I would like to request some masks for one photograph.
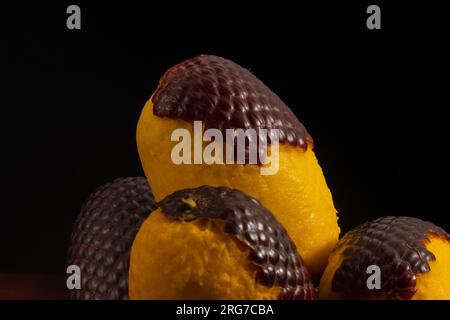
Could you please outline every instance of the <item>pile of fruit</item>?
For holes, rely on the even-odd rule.
[[[101,187],[91,195],[83,207],[73,229],[67,263],[81,268],[81,289],[69,291],[72,299],[435,299],[450,299],[450,236],[442,229],[428,222],[408,217],[383,217],[357,227],[339,239],[340,229],[331,194],[313,150],[313,140],[304,127],[282,100],[250,72],[229,60],[214,56],[203,55],[183,62],[169,69],[161,79],[157,88],[143,109],[137,128],[137,147],[146,178],[120,178]],[[279,129],[279,166],[276,175],[262,175],[260,169],[266,163],[213,163],[175,164],[171,157],[174,142],[171,138],[174,130],[181,129],[194,135],[194,121],[202,121],[204,130],[214,128],[224,133],[228,129]]]

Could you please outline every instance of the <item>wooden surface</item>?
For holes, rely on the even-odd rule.
[[[65,277],[60,275],[19,274],[15,273],[11,273],[9,274],[0,274],[0,300],[39,300],[44,299],[57,300],[66,299],[67,290],[65,286]]]

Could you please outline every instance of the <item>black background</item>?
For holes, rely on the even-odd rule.
[[[3,153],[4,198],[0,226],[0,271],[63,272],[67,242],[73,222],[83,201],[96,187],[117,177],[143,175],[135,144],[135,128],[140,111],[166,69],[183,60],[203,53],[221,55],[249,69],[274,91],[293,109],[315,140],[315,151],[324,171],[338,211],[343,232],[367,220],[386,215],[406,215],[427,219],[450,231],[447,203],[447,122],[444,110],[449,107],[448,72],[443,63],[450,57],[444,9],[425,3],[380,4],[382,15],[382,30],[366,29],[367,4],[329,3],[318,2],[314,5],[271,3],[256,3],[245,8],[236,3],[206,3],[196,7],[171,4],[167,8],[111,2],[96,6],[75,2],[82,10],[82,30],[66,29],[66,8],[70,3],[44,7],[24,5],[4,13],[15,17],[8,26],[7,60],[7,110],[3,127],[13,151]]]

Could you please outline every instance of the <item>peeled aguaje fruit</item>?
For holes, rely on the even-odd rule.
[[[241,190],[256,198],[268,208],[284,226],[295,243],[313,277],[318,280],[326,264],[327,257],[338,241],[340,231],[331,195],[313,150],[313,141],[304,127],[282,100],[250,72],[231,61],[215,56],[201,55],[170,68],[161,79],[156,90],[146,104],[141,114],[137,128],[137,146],[144,171],[158,201],[178,190],[206,185],[225,186]],[[267,165],[246,163],[242,164],[219,163],[175,164],[170,155],[177,142],[171,141],[171,134],[178,129],[185,129],[194,136],[195,127],[193,121],[202,121],[202,131],[215,128],[223,133],[228,129],[279,129],[279,170],[273,175],[262,175],[260,169]],[[195,153],[195,141],[192,145],[192,154]],[[201,142],[203,147],[207,143]]]
[[[329,262],[320,282],[319,295],[320,299],[410,299],[425,300],[450,299],[450,236],[442,229],[430,223],[415,218],[403,217],[385,217],[364,224],[347,233],[339,242],[329,258]],[[372,265],[378,266],[380,271],[380,287],[369,289],[367,282],[368,277],[367,268]]]
[[[80,267],[81,275],[81,290],[70,290],[70,298],[83,300],[96,299],[128,299],[128,281],[129,261],[131,246],[137,232],[142,223],[152,211],[156,209],[156,204],[146,179],[142,177],[131,177],[127,178],[119,178],[98,188],[89,198],[82,208],[73,228],[67,261],[67,265],[76,265]]]
[[[129,299],[313,299],[316,293],[308,272],[296,250],[295,245],[273,215],[256,200],[240,191],[224,187],[203,186],[198,188],[181,190],[170,195],[159,203],[159,208],[150,215],[141,226],[132,246],[130,262],[129,283]]]

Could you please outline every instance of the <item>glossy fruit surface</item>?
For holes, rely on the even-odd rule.
[[[131,245],[138,230],[143,222],[152,211],[156,209],[156,204],[146,179],[142,177],[131,177],[127,178],[119,178],[98,188],[95,192],[91,194],[81,210],[73,228],[67,261],[67,265],[74,265],[79,266],[81,274],[81,289],[70,290],[69,294],[71,299],[89,300],[94,299],[128,299],[128,274]]]

